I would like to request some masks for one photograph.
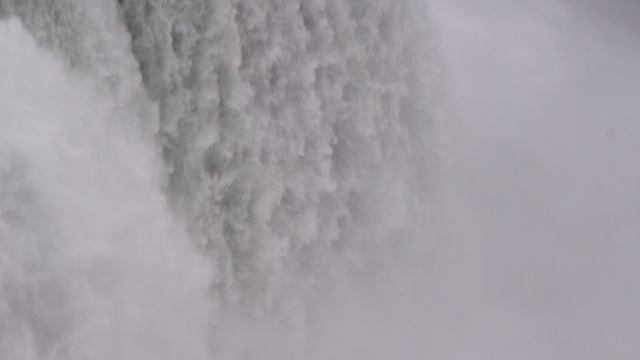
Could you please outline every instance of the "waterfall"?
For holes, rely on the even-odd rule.
[[[0,121],[0,359],[146,359],[265,358],[251,353],[234,354],[217,349],[259,328],[238,325],[241,317],[259,323],[273,320],[281,328],[312,328],[311,308],[335,288],[359,286],[360,279],[381,279],[399,265],[399,254],[419,247],[427,220],[428,188],[432,175],[440,77],[437,50],[424,4],[418,0],[249,0],[2,0],[0,30],[0,96],[3,100]],[[278,358],[297,357],[292,349]]]

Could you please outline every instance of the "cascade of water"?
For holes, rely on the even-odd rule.
[[[0,0],[0,16],[13,18],[0,22],[0,46],[8,55],[0,59],[0,98],[5,99],[0,120],[0,359],[143,359],[206,358],[214,341],[209,337],[224,316],[218,309],[234,309],[258,318],[271,314],[292,320],[299,309],[347,274],[369,274],[392,265],[395,251],[416,239],[415,223],[421,219],[432,134],[438,75],[425,10],[420,1],[364,1],[342,0],[285,1],[192,0],[188,1],[86,0],[37,1]]]

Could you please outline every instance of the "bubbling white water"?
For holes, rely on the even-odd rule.
[[[0,123],[0,327],[0,358],[34,359],[167,359],[328,358],[385,358],[382,346],[359,348],[355,343],[383,338],[394,349],[421,345],[409,327],[392,336],[368,329],[398,320],[370,314],[402,307],[390,300],[413,285],[397,273],[399,254],[417,250],[425,237],[425,191],[431,178],[429,161],[435,148],[431,142],[439,78],[425,12],[421,0],[208,1],[0,0],[0,14],[16,17],[2,24],[0,45],[9,55],[0,61],[3,114]],[[405,294],[400,299],[403,305],[420,306]]]

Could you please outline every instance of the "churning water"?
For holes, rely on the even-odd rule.
[[[413,288],[395,280],[401,253],[421,254],[423,231],[418,228],[428,222],[425,189],[430,181],[439,77],[436,53],[424,6],[418,1],[313,0],[309,1],[171,0],[4,0],[0,2],[0,105],[0,359],[264,359],[389,358],[403,348],[409,358],[420,358],[410,346],[421,346],[421,334],[406,326],[418,319],[397,305],[381,305]]]

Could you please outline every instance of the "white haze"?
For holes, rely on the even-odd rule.
[[[209,1],[79,0],[52,1],[0,0],[0,14],[13,17],[0,25],[0,360],[280,359],[637,359],[640,288],[634,284],[640,258],[640,173],[635,163],[640,150],[639,70],[640,56],[638,7],[632,2],[434,0],[428,16],[418,0]]]
[[[444,0],[435,2],[446,66],[451,80],[455,117],[447,122],[449,174],[447,180],[463,232],[450,256],[445,278],[457,273],[462,287],[469,289],[477,298],[464,304],[463,331],[443,345],[448,355],[440,358],[486,359],[637,359],[640,353],[637,335],[640,331],[640,287],[637,280],[640,269],[640,85],[640,3],[633,1],[556,1]]]
[[[206,313],[203,292],[207,286],[208,272],[204,262],[196,256],[181,229],[173,224],[160,190],[153,153],[137,135],[125,133],[120,122],[132,119],[117,113],[115,103],[97,93],[90,82],[74,78],[52,55],[37,48],[31,37],[15,19],[0,25],[0,47],[5,51],[0,66],[0,96],[4,99],[0,135],[0,199],[2,206],[0,229],[2,249],[0,265],[0,358],[5,359],[118,359],[173,358],[204,359],[205,348],[196,335],[205,331]]]

